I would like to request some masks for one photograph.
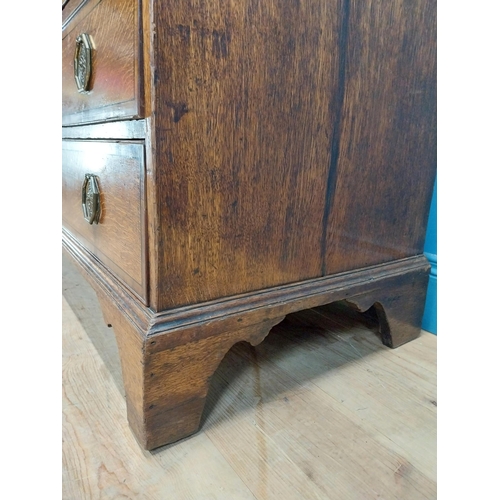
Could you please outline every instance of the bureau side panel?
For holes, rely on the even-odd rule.
[[[422,253],[436,167],[436,9],[435,0],[351,0],[345,59],[344,101],[339,142],[338,161],[332,168],[332,191],[327,228],[324,273],[329,274],[389,261]]]
[[[223,1],[219,0],[177,0],[167,3],[155,2],[156,49],[155,72],[156,165],[157,169],[160,231],[158,241],[160,309],[202,301],[321,276],[321,247],[325,198],[332,140],[338,72],[338,51],[341,2],[314,0],[303,2],[284,0],[265,2],[258,0]]]

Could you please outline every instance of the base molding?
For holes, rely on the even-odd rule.
[[[142,446],[151,449],[173,442],[194,433],[198,428],[211,376],[228,350],[237,342],[244,341],[257,345],[265,338],[273,326],[280,322],[287,314],[343,300],[353,304],[361,312],[369,311],[378,321],[382,342],[389,347],[396,347],[419,336],[430,268],[427,258],[421,255],[339,274],[276,287],[195,305],[186,306],[166,311],[156,312],[143,304],[114,278],[103,265],[67,233],[63,232],[63,247],[82,270],[97,293],[106,322],[113,326],[121,358],[123,378],[126,392],[129,423]]]

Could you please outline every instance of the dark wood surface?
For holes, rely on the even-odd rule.
[[[100,142],[63,140],[63,181],[62,186],[63,226],[90,251],[99,257],[105,264],[143,299],[147,301],[147,276],[145,270],[147,259],[145,244],[144,173],[144,147],[142,142]],[[99,223],[90,225],[83,217],[81,191],[86,172],[97,175],[101,194],[102,214]]]
[[[223,3],[175,2],[167,10],[160,1],[155,4],[156,43],[155,66],[155,157],[157,174],[158,218],[161,222],[153,257],[157,264],[159,310],[326,275],[421,253],[435,171],[435,44],[434,1],[420,0],[410,3],[399,0],[370,5],[352,1],[270,2],[246,0],[235,5]]]
[[[142,445],[151,449],[196,431],[211,375],[229,347],[238,341],[260,342],[274,323],[292,312],[345,299],[378,323],[383,343],[394,348],[418,336],[430,267],[422,253],[436,164],[435,0],[339,1],[242,0],[238,2],[187,0],[136,2],[132,0],[88,0],[63,27],[63,97],[64,129],[63,184],[64,246],[95,286],[120,348],[130,423]],[[90,32],[96,44],[93,90],[87,95],[77,94],[72,69],[74,38],[82,31]],[[92,227],[82,217],[80,191],[85,173],[98,173],[104,199],[103,223]],[[127,120],[138,115],[145,120]]]
[[[155,111],[158,188],[164,202],[158,205],[158,218],[163,221],[158,233],[158,253],[159,309],[182,305],[319,276],[321,272],[321,244],[325,194],[336,109],[334,105],[338,86],[339,62],[339,34],[342,3],[319,0],[304,2],[268,2],[245,0],[237,3],[217,2],[175,1],[166,9],[162,2],[155,2],[156,48]]]
[[[134,0],[103,0],[87,4],[71,19],[62,33],[62,125],[71,125],[115,119],[134,118],[141,118],[142,94],[142,73],[140,52],[142,49],[139,37],[140,31],[139,20],[140,16],[138,2]],[[91,88],[89,93],[79,93],[75,84],[73,63],[76,38],[83,33],[90,35],[93,43]]]
[[[100,9],[113,7],[116,0],[90,0],[72,19],[64,33],[91,21],[99,32],[138,66],[143,58],[147,70],[144,78],[139,74],[134,86],[144,82],[144,109],[152,109],[145,121],[125,121],[64,129],[67,138],[146,138],[148,230],[152,308],[162,310],[332,274],[422,253],[436,158],[435,60],[435,3],[430,0],[417,0],[410,4],[396,0],[366,9],[355,1],[328,2],[315,0],[306,4],[243,2],[236,6],[216,3],[175,2],[167,10],[163,1],[141,6],[130,0],[120,2],[110,17],[96,16]],[[92,107],[98,96],[97,88],[88,95],[77,94],[70,65],[66,64],[69,93]],[[106,106],[71,116],[76,120],[106,119],[101,110],[124,112],[124,107]],[[131,80],[129,75],[109,82],[110,103]],[[131,29],[125,31],[120,12],[129,14]],[[143,19],[143,29],[134,28],[137,18]],[[145,47],[141,57],[135,56],[139,46]],[[156,30],[150,31],[150,14]],[[118,38],[128,36],[125,46]]]
[[[325,227],[324,275],[332,274],[422,253],[436,168],[436,24],[435,17],[436,3],[432,0],[393,0],[380,2],[350,1],[343,87],[344,99],[338,133],[339,141],[338,162],[332,162],[331,194],[328,200],[328,222]]]

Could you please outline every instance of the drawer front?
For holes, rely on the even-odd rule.
[[[63,189],[62,193],[63,213],[63,226],[89,251],[93,254],[139,297],[147,305],[146,236],[144,145],[140,142],[115,142],[63,141]],[[101,211],[98,223],[90,224],[84,217],[82,206],[82,188],[87,174],[93,174],[98,184]]]
[[[63,0],[63,5],[62,22],[64,26],[68,21],[82,5],[85,0]]]
[[[62,5],[62,20],[63,26],[74,13],[81,5],[85,0],[63,0]]]
[[[137,0],[97,0],[87,4],[74,16],[63,30],[62,47],[62,125],[72,125],[120,119],[140,118],[142,105],[141,82],[139,26],[139,8]],[[78,36],[86,34],[91,47],[90,52],[90,60],[80,61],[79,70],[91,68],[87,90],[79,91],[75,79],[75,53]]]

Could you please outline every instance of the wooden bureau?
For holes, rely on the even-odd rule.
[[[63,4],[62,54],[63,190],[63,245],[96,289],[106,322],[113,327],[120,352],[130,426],[141,444],[148,450],[175,441],[197,431],[210,378],[227,351],[239,340],[258,344],[288,313],[341,300],[378,318],[383,343],[393,348],[419,336],[430,266],[422,253],[436,167],[436,6],[433,0],[388,0],[381,2],[350,0],[70,0]]]

